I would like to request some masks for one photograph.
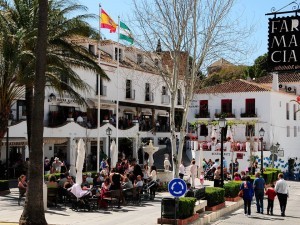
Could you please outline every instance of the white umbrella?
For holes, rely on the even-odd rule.
[[[74,177],[76,177],[75,161],[76,157],[76,143],[75,139],[72,139],[71,142],[71,147],[70,162],[70,175]]]
[[[29,158],[29,148],[27,144],[25,147],[25,159],[28,158]]]
[[[230,126],[227,126],[227,133],[226,138],[230,138],[230,142],[233,142],[233,137],[232,132]]]
[[[114,140],[113,140],[110,147],[111,159],[111,166],[112,168],[115,167],[118,160],[118,152],[116,148],[116,144]]]
[[[80,139],[78,143],[77,149],[77,153],[76,168],[77,171],[76,176],[76,183],[80,185],[81,185],[82,181],[82,172],[85,159],[85,144],[83,140],[84,139]]]

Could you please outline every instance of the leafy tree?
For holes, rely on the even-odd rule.
[[[238,53],[242,52],[240,47],[244,36],[248,36],[247,32],[240,32],[240,28],[235,27],[233,21],[230,21],[229,15],[235,0],[178,0],[174,1],[164,0],[134,0],[134,17],[135,24],[131,27],[136,27],[139,34],[135,40],[138,46],[145,50],[152,51],[148,56],[156,67],[157,73],[159,73],[165,82],[170,94],[170,121],[172,150],[174,165],[173,170],[174,176],[178,177],[178,170],[182,157],[182,153],[186,131],[186,122],[188,109],[199,80],[199,72],[206,62],[221,55],[232,55],[232,52]],[[182,116],[180,116],[180,136],[179,143],[176,139],[176,119],[175,112],[177,105],[179,89],[182,90],[184,98]],[[153,40],[160,40],[162,52],[156,50],[156,42]],[[156,63],[158,59],[161,59],[161,63]]]
[[[267,59],[267,53],[263,54],[265,55],[260,56],[254,60],[254,65],[249,67],[247,73],[248,76],[252,78],[257,78],[262,77],[267,75],[268,68]]]

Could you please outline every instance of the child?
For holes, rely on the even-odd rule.
[[[270,188],[269,187],[265,193],[268,197],[267,213],[269,216],[269,211],[271,215],[273,215],[273,211],[274,201],[276,194],[275,190],[274,189],[275,185],[273,183]]]
[[[204,172],[201,172],[200,177],[199,176],[201,187],[205,186],[204,185]]]

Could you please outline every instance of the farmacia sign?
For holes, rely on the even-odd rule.
[[[300,41],[300,16],[294,16],[290,17],[275,18],[269,19],[269,31],[268,54],[268,65],[270,71],[280,71],[295,70],[300,69],[300,47],[299,49]]]

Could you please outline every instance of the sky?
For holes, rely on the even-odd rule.
[[[252,65],[254,61],[258,56],[262,55],[267,52],[268,30],[268,18],[272,18],[272,16],[265,16],[265,14],[271,12],[271,8],[275,7],[276,11],[287,5],[294,1],[292,0],[237,0],[233,10],[232,16],[239,18],[242,26],[253,26],[254,28],[252,35],[248,38],[247,42],[253,51],[249,52],[245,60],[242,64]],[[89,10],[89,13],[99,14],[99,4],[101,4],[102,8],[110,15],[115,22],[117,22],[118,15],[125,23],[130,16],[133,8],[132,4],[132,0],[103,0],[99,1],[95,0],[78,0],[80,4],[87,6]],[[116,40],[117,36],[116,34],[110,34],[108,30],[101,29],[101,34],[107,39],[111,39]],[[89,21],[93,27],[98,28],[98,21]],[[292,10],[292,4],[285,9],[286,12]],[[300,0],[298,0],[298,4],[300,4]]]

